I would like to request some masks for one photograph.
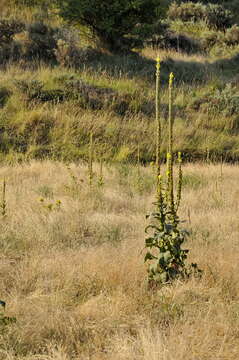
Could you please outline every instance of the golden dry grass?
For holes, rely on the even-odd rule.
[[[145,214],[152,209],[153,193],[152,169],[144,168],[140,169],[145,181],[139,190],[136,180],[137,169],[128,165],[104,168],[105,184],[103,188],[94,187],[88,189],[86,167],[82,165],[72,165],[71,170],[78,177],[75,183],[65,165],[51,162],[33,162],[29,164],[0,168],[0,178],[7,178],[7,218],[0,220],[0,298],[7,301],[6,315],[16,317],[17,323],[0,328],[0,359],[37,360],[68,360],[72,359],[113,360],[183,360],[238,360],[239,340],[239,285],[238,262],[239,230],[238,223],[239,191],[237,187],[239,171],[237,166],[224,165],[222,179],[220,165],[185,165],[185,179],[181,217],[189,221],[184,225],[193,231],[186,245],[190,250],[190,260],[197,262],[205,272],[201,280],[193,279],[186,282],[178,281],[155,292],[147,291],[146,272],[143,261]],[[62,202],[60,209],[49,210],[44,206],[55,203],[58,199]],[[38,200],[43,197],[43,203]]]

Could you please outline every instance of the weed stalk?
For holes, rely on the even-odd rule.
[[[101,155],[100,160],[100,166],[99,173],[98,184],[99,186],[103,186],[104,184],[103,169],[103,158]]]
[[[161,128],[160,109],[160,72],[161,68],[160,59],[159,56],[156,61],[156,109],[156,157],[156,167],[157,185],[158,183],[161,170],[160,165],[161,142]]]
[[[182,158],[181,153],[178,153],[178,176],[177,193],[176,202],[174,199],[174,182],[173,159],[173,85],[174,76],[171,72],[169,79],[169,108],[168,131],[167,173],[167,177],[165,187],[160,170],[161,129],[159,115],[159,75],[159,61],[157,58],[156,67],[156,90],[158,94],[156,94],[156,118],[157,122],[156,157],[157,179],[157,191],[156,211],[145,217],[151,219],[151,223],[146,227],[145,231],[148,235],[145,241],[145,246],[147,250],[145,257],[145,262],[149,260],[148,275],[148,283],[150,288],[154,287],[160,284],[170,283],[174,278],[184,278],[194,274],[200,274],[201,270],[198,269],[197,264],[186,265],[186,262],[188,250],[182,249],[181,247],[185,240],[187,232],[179,227],[180,221],[177,213],[181,202],[182,180]]]
[[[89,179],[89,183],[91,187],[93,180],[93,134],[91,131],[90,136],[89,150],[88,163]]]
[[[7,209],[6,194],[6,182],[5,177],[3,181],[2,194],[2,198],[1,209],[1,213],[2,217],[6,217],[7,213]]]

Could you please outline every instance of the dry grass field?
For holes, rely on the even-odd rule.
[[[154,197],[154,182],[151,168],[140,168],[142,182],[137,183],[137,168],[130,165],[105,166],[104,171],[104,185],[89,187],[86,166],[70,165],[70,170],[63,164],[55,162],[32,162],[28,164],[0,168],[0,179],[6,178],[7,184],[6,198],[8,215],[0,220],[0,298],[7,303],[5,316],[16,317],[16,322],[8,325],[0,324],[0,360],[6,360],[135,360],[238,360],[239,340],[239,283],[238,262],[239,234],[238,216],[239,198],[238,182],[239,170],[237,166],[200,164],[184,166],[184,179],[183,200],[180,212],[181,218],[186,220],[184,226],[192,233],[186,245],[190,250],[189,261],[197,262],[204,272],[201,280],[193,278],[186,282],[177,281],[172,285],[153,291],[147,289],[147,275],[143,260],[145,216],[152,208]]]

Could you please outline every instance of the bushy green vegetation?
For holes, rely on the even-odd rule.
[[[170,7],[168,13],[168,17],[172,20],[179,19],[184,22],[193,22],[193,23],[201,21],[205,21],[205,24],[210,28],[208,29],[225,31],[225,29],[231,27],[233,23],[231,11],[227,10],[221,5],[210,4],[204,5],[199,2],[197,3],[190,2],[186,2],[179,5],[177,3],[173,3]]]
[[[170,26],[172,30],[179,34],[187,35],[198,41],[198,44],[202,52],[216,56],[222,56],[233,50],[238,51],[239,38],[238,37],[238,22],[233,15],[235,14],[223,5],[225,4],[214,4],[210,2],[191,2],[183,2],[179,4],[175,2],[172,3],[168,11],[168,17],[170,21]]]
[[[0,22],[1,83],[0,90],[1,159],[13,162],[35,158],[42,159],[47,157],[69,161],[87,160],[89,135],[93,133],[97,155],[103,153],[104,160],[122,162],[130,160],[137,162],[137,150],[140,143],[140,161],[145,163],[155,159],[154,144],[151,137],[154,132],[154,97],[155,59],[158,51],[162,60],[161,74],[162,80],[161,102],[162,106],[162,130],[164,130],[167,117],[167,80],[170,72],[175,73],[175,152],[182,151],[184,159],[202,159],[210,155],[211,160],[223,158],[233,160],[238,159],[238,93],[237,75],[239,68],[239,31],[236,23],[229,27],[223,25],[219,31],[217,25],[211,27],[205,17],[209,15],[209,9],[220,9],[207,3],[172,3],[167,16],[163,22],[159,15],[160,27],[146,42],[146,48],[122,54],[114,54],[101,51],[92,40],[92,29],[88,29],[84,23],[74,28],[62,20],[53,1],[47,8],[47,3],[39,2],[12,1],[5,5]],[[163,138],[162,151],[166,155],[166,142]],[[165,1],[163,7],[170,3]]]
[[[60,15],[65,19],[73,23],[84,25],[90,28],[90,29],[100,42],[100,46],[112,52],[117,52],[128,51],[133,48],[138,47],[142,47],[143,43],[142,40],[151,36],[157,32],[157,24],[160,20],[164,11],[164,7],[160,1],[156,0],[114,0],[109,3],[107,0],[84,0],[80,1],[74,0],[69,0],[65,1],[57,0],[57,5],[60,10]]]

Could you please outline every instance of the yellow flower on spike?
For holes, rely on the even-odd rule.
[[[181,152],[178,152],[178,162],[181,163],[182,161],[182,157]]]
[[[161,63],[160,65],[160,60],[159,55],[156,60],[156,68],[158,73],[160,71]]]
[[[174,75],[171,71],[169,78],[169,86],[172,87],[174,78]]]

